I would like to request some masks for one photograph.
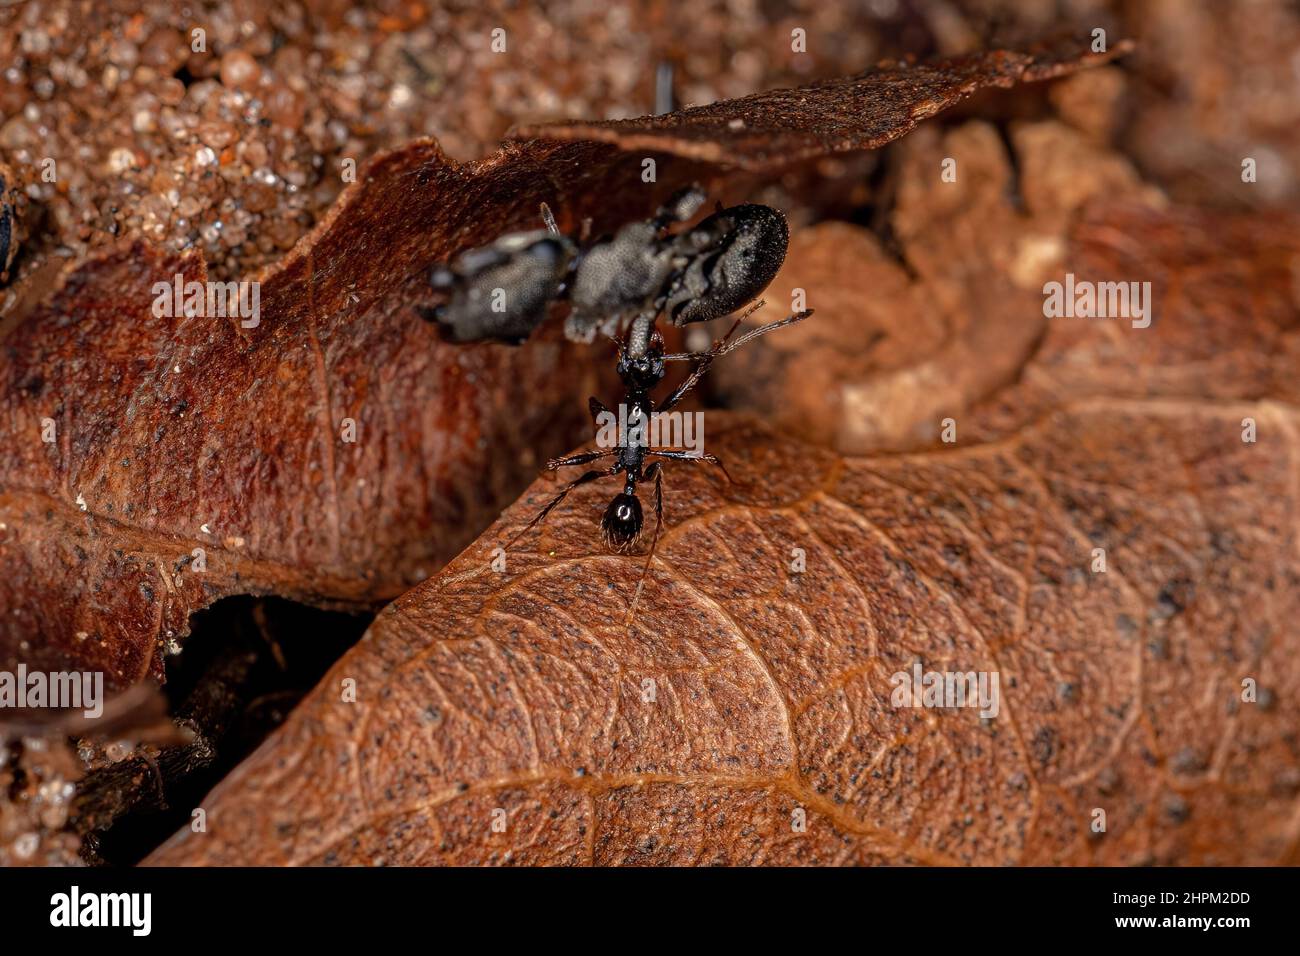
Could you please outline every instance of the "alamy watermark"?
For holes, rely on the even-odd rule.
[[[103,714],[103,672],[58,672],[28,671],[26,664],[19,664],[16,672],[0,671],[0,708],[20,708],[81,709],[87,719],[96,719]]]
[[[986,719],[996,718],[1000,710],[1000,695],[999,674],[995,671],[924,671],[919,660],[914,662],[912,670],[895,672],[889,680],[892,687],[891,702],[894,707],[944,708],[980,707],[979,716]]]
[[[650,447],[683,449],[697,455],[703,454],[704,436],[703,412],[651,412],[648,423],[641,407],[621,404],[616,412],[606,409],[596,415],[597,432],[596,444],[604,448],[629,447]]]
[[[151,935],[152,894],[148,892],[123,892],[119,893],[82,891],[78,885],[72,885],[69,892],[52,894],[49,922],[52,927],[128,927],[136,937]]]
[[[1043,287],[1044,301],[1043,312],[1047,318],[1129,318],[1133,328],[1148,328],[1152,320],[1151,281],[1094,282],[1087,280],[1076,280],[1074,273],[1067,273],[1064,283],[1050,280]]]
[[[152,292],[155,297],[152,307],[154,317],[239,317],[242,328],[256,328],[260,323],[260,281],[205,282],[193,281],[186,282],[183,274],[176,273],[171,283],[160,281],[153,285]]]

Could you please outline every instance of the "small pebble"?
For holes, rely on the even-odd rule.
[[[220,75],[222,84],[228,88],[249,90],[257,85],[261,72],[256,60],[249,54],[241,50],[233,50],[223,56],[221,62]]]

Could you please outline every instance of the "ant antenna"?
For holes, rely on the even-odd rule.
[[[662,356],[663,360],[699,360],[697,364],[670,395],[657,406],[657,411],[667,411],[674,407],[694,388],[707,372],[715,359],[739,347],[752,339],[788,325],[802,321],[813,314],[812,309],[792,314],[784,319],[755,328],[733,341],[728,341],[744,319],[763,305],[761,301],[749,309],[737,319],[724,337],[714,343],[708,351],[695,353],[679,353]]]
[[[804,320],[813,314],[812,309],[792,314],[781,320],[751,329],[734,341],[729,340],[739,326],[755,312],[766,304],[761,300],[745,310],[733,323],[728,332],[707,351],[665,354],[661,357],[665,361],[691,361],[699,359],[707,359],[711,361],[740,347],[755,338],[775,330]]]

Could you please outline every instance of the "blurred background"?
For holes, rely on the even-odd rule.
[[[1023,48],[1063,33],[1085,39],[1100,27],[1111,41],[1136,39],[1137,53],[1116,65],[1037,91],[1000,97],[998,109],[1015,109],[1016,98],[1052,97],[1052,106],[1131,158],[1143,176],[1177,200],[1224,206],[1287,204],[1296,200],[1300,136],[1300,8],[1287,0],[849,0],[701,0],[688,4],[614,0],[535,3],[299,2],[146,3],[0,2],[0,155],[17,187],[24,255],[17,268],[27,272],[50,252],[74,256],[121,235],[141,235],[176,250],[199,246],[218,276],[242,275],[276,260],[321,218],[344,184],[337,173],[342,158],[358,161],[419,136],[434,136],[453,159],[470,160],[490,154],[514,124],[569,118],[623,118],[652,111],[657,67],[670,63],[678,105],[695,105],[862,71],[883,58],[956,54],[991,47]],[[1259,163],[1259,187],[1246,192],[1231,187],[1244,154]],[[42,182],[40,159],[61,157],[58,182]],[[491,52],[492,30],[504,28],[509,56]],[[807,53],[791,51],[794,28],[806,30]]]

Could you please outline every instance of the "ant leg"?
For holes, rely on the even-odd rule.
[[[600,399],[592,395],[589,399],[589,410],[594,424],[599,425],[599,418],[600,414],[609,412],[609,410]]]
[[[559,457],[548,460],[546,468],[553,471],[565,467],[576,466],[612,456],[617,452],[614,448],[602,451],[592,451],[564,457]]]
[[[765,304],[761,301],[747,309],[740,316],[722,339],[715,341],[709,350],[703,352],[667,354],[663,356],[663,361],[687,361],[709,357],[716,358],[735,350],[753,339],[786,326],[798,323],[814,314],[812,309],[792,314],[781,320],[752,329],[734,341],[729,341],[737,326]]]
[[[739,338],[723,345],[715,354],[714,358],[728,353],[742,346],[748,342],[760,336],[789,325],[795,324],[813,315],[813,310],[804,310],[804,311],[792,314],[781,320],[755,328],[747,332]]]
[[[558,235],[560,231],[557,226],[556,221],[547,203],[543,202],[540,205],[541,215],[548,232],[553,235]]]
[[[712,464],[719,467],[730,483],[735,483],[722,461],[712,454],[703,453],[697,454],[688,452],[668,450],[664,451],[652,450],[647,454],[666,459],[700,463],[700,462]]]
[[[652,536],[650,548],[632,601],[629,608],[625,622],[630,621],[635,611],[655,554],[658,540],[662,526],[663,511],[662,506],[662,465],[657,462],[651,464],[646,470],[644,479],[655,478],[655,505],[656,525]]]
[[[616,464],[606,471],[589,471],[567,485],[519,532],[506,544],[507,551],[530,530],[544,520],[549,513],[573,490],[578,487],[608,476],[617,474],[621,466]]]
[[[672,112],[674,108],[673,80],[673,64],[668,61],[660,61],[656,67],[655,90],[655,115],[661,115]]]
[[[733,341],[728,341],[740,320],[735,323],[724,338],[718,341],[705,353],[685,353],[668,356],[664,356],[664,360],[678,360],[700,358],[699,363],[665,401],[658,406],[657,410],[664,411],[669,410],[697,385],[700,380],[707,372],[714,360],[757,337],[780,328],[803,320],[813,314],[810,309],[803,312],[793,314],[782,320],[753,329]]]

